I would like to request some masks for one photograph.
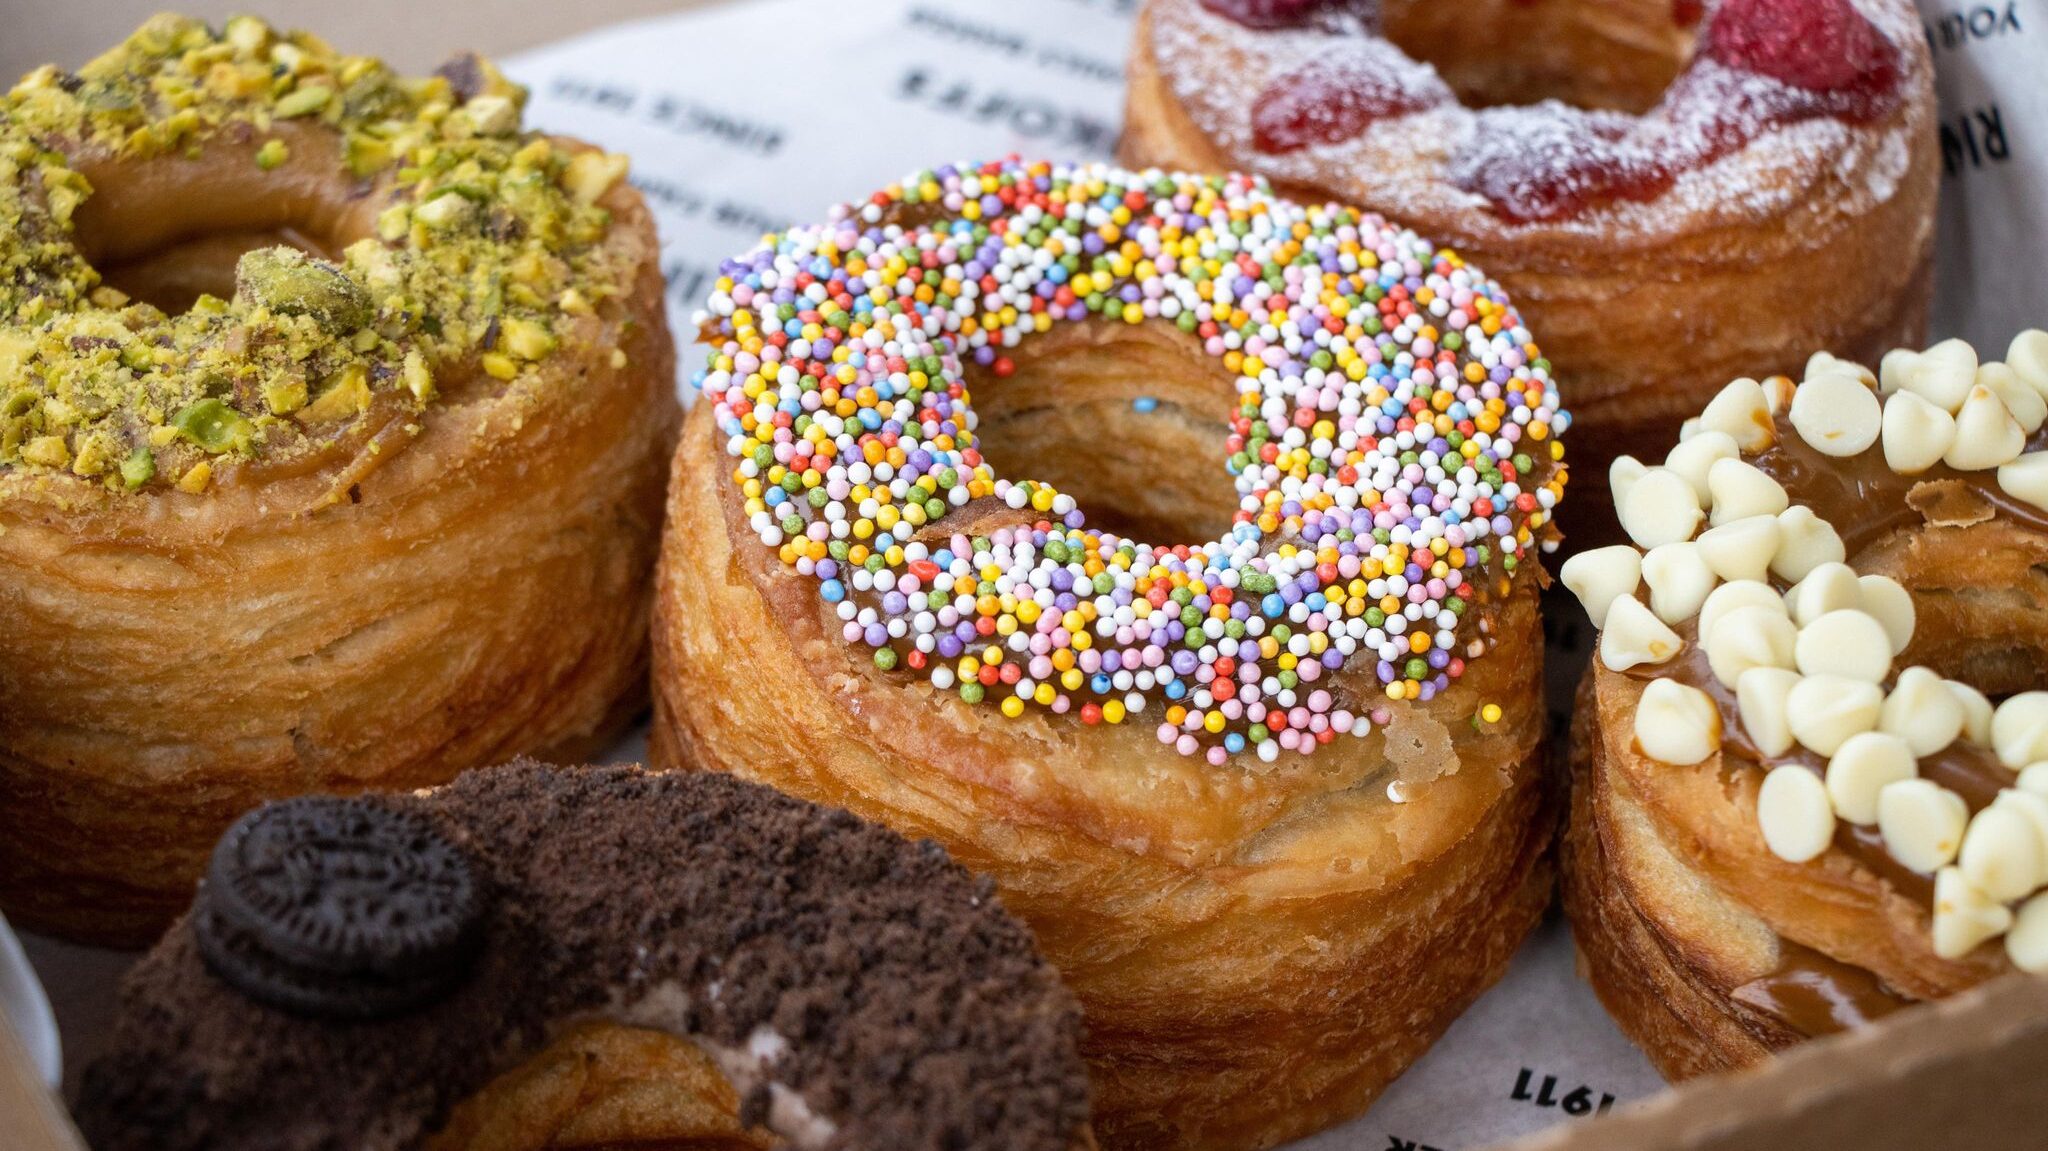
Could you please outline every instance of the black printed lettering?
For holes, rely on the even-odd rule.
[[[1509,1096],[1512,1101],[1526,1102],[1539,1107],[1560,1109],[1569,1115],[1606,1114],[1617,1100],[1611,1093],[1600,1093],[1596,1096],[1594,1089],[1585,1085],[1573,1087],[1559,1094],[1561,1085],[1556,1075],[1545,1075],[1537,1082],[1537,1072],[1525,1067],[1520,1069]]]
[[[1115,142],[1114,126],[1089,114],[1069,109],[1035,96],[1025,96],[1001,90],[981,90],[972,80],[944,79],[926,68],[914,67],[902,74],[895,91],[899,100],[921,105],[979,124],[1012,133],[1050,153],[1082,151],[1107,152]]]
[[[1923,20],[1923,29],[1930,49],[1936,52],[1951,51],[1963,48],[1973,41],[1983,41],[2024,32],[2016,0],[2005,0],[2004,4],[1992,3],[1951,10]]]
[[[1989,164],[2002,163],[2010,159],[2011,151],[2001,108],[1994,104],[1969,109],[1960,114],[1946,117],[1940,127],[1940,140],[1945,174],[1952,176],[1962,173],[1965,169],[1980,169]]]

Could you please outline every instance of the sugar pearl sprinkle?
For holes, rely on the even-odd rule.
[[[1932,950],[1952,960],[2001,935],[2016,967],[2048,973],[2048,691],[2022,692],[1994,706],[1978,690],[1918,666],[1893,669],[1914,635],[1915,609],[1908,591],[1889,577],[1855,572],[1838,531],[1742,457],[1768,452],[1781,434],[1796,436],[1817,454],[1844,459],[1879,451],[1892,472],[1913,478],[1945,465],[1939,478],[1997,492],[2008,502],[1999,514],[2048,513],[2048,450],[2029,450],[2048,421],[2048,332],[2033,329],[2013,339],[2003,362],[1980,363],[1976,350],[1959,340],[1885,355],[1879,373],[1823,353],[1812,358],[1801,382],[1736,380],[1713,400],[1660,467],[1624,457],[1613,467],[1622,525],[1635,542],[1581,553],[1562,566],[1561,579],[1601,621],[1601,660],[1615,671],[1670,665],[1683,651],[1675,626],[1692,618],[1710,676],[1735,693],[1735,715],[1766,773],[1756,801],[1764,846],[1790,863],[1806,863],[1829,851],[1838,821],[1877,829],[1889,853],[1908,869],[1935,876]],[[1704,763],[1724,744],[1717,706],[1700,685],[1660,676],[1649,680],[1634,715],[1634,734],[1641,753],[1678,768]],[[1962,742],[1970,758],[2014,773],[1992,803],[1972,814],[1961,795],[1919,774],[1919,763]],[[1703,514],[1712,525],[1692,543]],[[1782,408],[1789,429],[1770,419]]]
[[[1158,740],[1218,766],[1240,752],[1271,761],[1389,721],[1398,702],[1438,697],[1488,645],[1460,622],[1541,541],[1566,479],[1557,435],[1569,426],[1547,363],[1500,287],[1456,256],[1372,214],[1286,202],[1261,180],[1010,161],[923,171],[726,263],[698,325],[715,352],[696,382],[713,408],[752,529],[833,606],[846,639],[885,671],[902,669],[1012,718],[1039,710],[1115,725],[1158,714]],[[999,379],[1015,371],[1009,351],[1057,322],[1172,323],[1238,376],[1223,465],[1240,498],[1232,528],[1216,542],[1165,547],[1090,529],[1074,499],[1041,482],[998,477],[982,456],[964,373],[969,363]],[[975,536],[945,531],[945,516],[969,505],[1037,514],[1036,522]],[[1353,659],[1377,672],[1377,693],[1330,681]]]

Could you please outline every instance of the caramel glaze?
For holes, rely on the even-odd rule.
[[[1838,961],[1814,950],[1781,938],[1778,970],[1730,990],[1730,998],[1806,1037],[1830,1034],[1882,1017],[1914,1002],[1888,989],[1873,973]],[[1759,749],[1739,720],[1735,692],[1715,678],[1697,638],[1696,619],[1673,626],[1684,642],[1679,656],[1658,666],[1640,665],[1626,673],[1638,679],[1670,678],[1702,690],[1715,702],[1722,721],[1721,770],[1725,773],[1759,772],[1784,764],[1797,764],[1824,775],[1826,759],[1796,744],[1783,755],[1771,756]],[[1921,775],[1961,794],[1973,812],[1988,804],[2013,777],[1986,751],[1959,739],[1940,752],[1919,762]],[[1860,827],[1840,821],[1834,847],[1849,854],[1904,896],[1932,906],[1933,878],[1907,868],[1886,849],[1875,827]]]
[[[1914,1002],[1892,992],[1868,970],[1839,962],[1820,952],[1788,941],[1780,941],[1781,965],[1775,972],[1738,986],[1730,994],[1731,1000],[1782,1024],[1803,1037],[1818,1037],[1862,1026],[1909,1006]]]
[[[2048,513],[2002,491],[1993,472],[1965,472],[1940,464],[1911,477],[1890,470],[1878,445],[1850,458],[1830,457],[1812,448],[1782,417],[1776,421],[1777,441],[1760,453],[1743,457],[1784,487],[1793,504],[1807,506],[1839,532],[1851,567],[1859,555],[1898,531],[1915,526],[1921,515],[1908,499],[1918,486],[1932,482],[1958,485],[1983,502],[1989,513],[2048,533]],[[1730,997],[1808,1037],[1828,1034],[1871,1021],[1913,1002],[1888,989],[1870,972],[1784,940],[1779,970],[1733,989]],[[1773,757],[1759,750],[1740,721],[1735,694],[1713,675],[1697,634],[1696,618],[1673,626],[1684,642],[1680,655],[1662,665],[1634,667],[1628,674],[1640,679],[1671,678],[1704,691],[1716,704],[1722,720],[1721,764],[1724,772],[1760,771],[1795,763],[1824,776],[1827,759],[1795,744],[1787,753]],[[1960,795],[1974,816],[2016,781],[1990,750],[1961,739],[1918,761],[1918,775]],[[1848,854],[1905,897],[1932,906],[1934,876],[1908,869],[1886,848],[1876,828],[1839,822],[1834,848]],[[2028,452],[2048,447],[2048,427],[2028,438]],[[1790,585],[1772,580],[1781,593]]]
[[[1782,485],[1795,505],[1805,505],[1838,530],[1852,567],[1857,556],[1896,531],[1916,525],[1921,516],[1911,498],[1916,488],[1929,483],[1957,485],[1982,501],[1987,511],[2038,531],[2048,532],[2048,511],[2005,494],[1992,471],[1961,471],[1941,462],[1916,475],[1902,475],[1891,470],[1878,444],[1848,459],[1828,456],[1811,447],[1782,416],[1775,422],[1776,441],[1762,452],[1742,457]],[[2048,425],[2028,438],[2025,452],[2048,448]]]

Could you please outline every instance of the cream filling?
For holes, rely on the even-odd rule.
[[[758,1026],[740,1046],[718,1044],[684,1027],[690,1000],[689,993],[675,981],[663,981],[633,1001],[617,1001],[609,1011],[596,1012],[582,1020],[599,1019],[660,1031],[692,1042],[705,1052],[743,1095],[764,1086],[769,1094],[768,1129],[800,1149],[821,1148],[835,1136],[838,1127],[831,1119],[815,1111],[798,1090],[774,1078],[774,1069],[789,1049],[788,1041],[771,1027]],[[713,983],[708,997],[716,1001],[720,985]]]

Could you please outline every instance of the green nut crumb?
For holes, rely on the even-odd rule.
[[[254,428],[251,421],[216,398],[208,398],[184,407],[172,417],[170,424],[184,439],[214,454],[248,448]]]
[[[505,321],[502,328],[501,342],[506,351],[523,360],[538,361],[547,357],[556,348],[556,341],[545,325],[534,321],[519,319]]]
[[[51,468],[67,468],[71,461],[71,451],[62,435],[41,435],[30,440],[21,449],[21,457],[28,462]]]
[[[365,327],[375,314],[367,292],[339,266],[309,257],[294,249],[281,246],[254,250],[244,255],[237,264],[237,295],[278,314],[310,317],[327,333],[348,333]]]
[[[278,100],[273,114],[280,119],[290,119],[312,114],[323,110],[335,94],[331,88],[316,85],[298,89]]]
[[[286,376],[269,380],[261,389],[266,408],[273,414],[280,415],[289,414],[305,407],[308,397],[308,390],[305,378],[298,376]]]
[[[120,465],[120,474],[124,487],[133,490],[147,484],[156,474],[155,456],[147,445],[137,445]]]
[[[76,72],[45,66],[0,93],[0,473],[47,472],[114,491],[213,490],[219,454],[287,458],[319,452],[372,410],[410,409],[402,427],[423,428],[453,373],[511,382],[560,349],[568,317],[604,316],[635,274],[607,239],[612,214],[598,204],[627,175],[624,157],[564,148],[520,125],[526,93],[483,58],[465,55],[429,77],[405,78],[374,59],[341,53],[320,39],[239,16],[216,28],[186,17],[160,16]],[[69,156],[203,157],[219,146],[251,168],[248,179],[289,166],[376,206],[371,237],[322,235],[313,220],[284,221],[307,236],[310,256],[291,248],[261,248],[240,259],[233,285],[205,283],[191,302],[135,298],[105,283],[77,241],[75,222],[96,191]]]

